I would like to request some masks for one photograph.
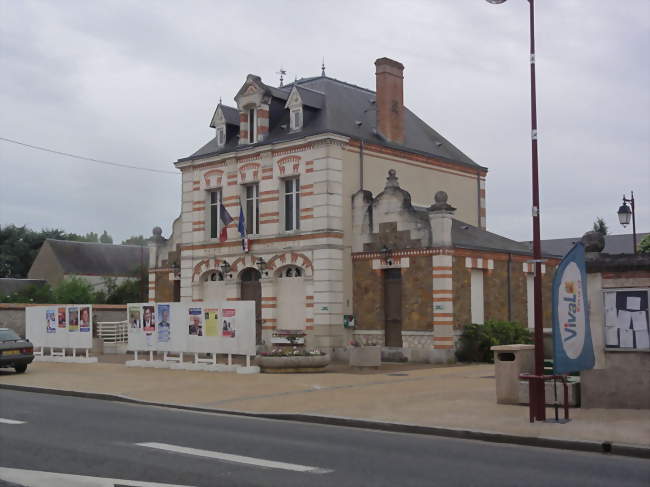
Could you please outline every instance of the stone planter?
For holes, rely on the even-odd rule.
[[[381,364],[381,347],[377,346],[367,346],[363,347],[354,347],[350,348],[349,365],[352,367],[374,367],[378,368]]]
[[[255,364],[259,366],[264,373],[306,373],[323,372],[330,361],[329,353],[324,355],[304,356],[288,356],[284,357],[274,356],[256,356],[255,360]]]

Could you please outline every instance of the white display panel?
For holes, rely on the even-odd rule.
[[[26,308],[26,330],[27,338],[37,347],[68,348],[92,349],[92,336],[93,332],[92,317],[92,305],[85,305],[47,306],[36,306]]]
[[[238,355],[256,355],[255,306],[254,301],[237,301],[225,303],[136,303],[127,305],[127,313],[129,322],[128,351],[154,351],[227,354]],[[156,320],[151,320],[152,315]]]

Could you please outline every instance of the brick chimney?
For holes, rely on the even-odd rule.
[[[377,127],[378,131],[390,141],[399,144],[404,144],[404,116],[403,93],[403,74],[404,66],[400,63],[385,57],[375,60],[376,72],[376,107]]]

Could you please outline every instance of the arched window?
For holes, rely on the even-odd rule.
[[[278,272],[277,277],[281,278],[290,277],[288,278],[295,277],[303,277],[303,271],[299,266],[290,265],[280,269]]]
[[[212,271],[205,274],[204,281],[213,281],[211,282],[218,281],[222,281],[224,280],[223,273],[219,271]]]
[[[241,274],[241,281],[247,282],[250,281],[259,281],[261,277],[261,276],[260,272],[256,269],[252,268],[246,268]]]

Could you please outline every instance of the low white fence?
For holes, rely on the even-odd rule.
[[[128,325],[127,321],[121,321],[117,322],[97,322],[97,337],[101,339],[106,344],[124,344],[128,343]]]

